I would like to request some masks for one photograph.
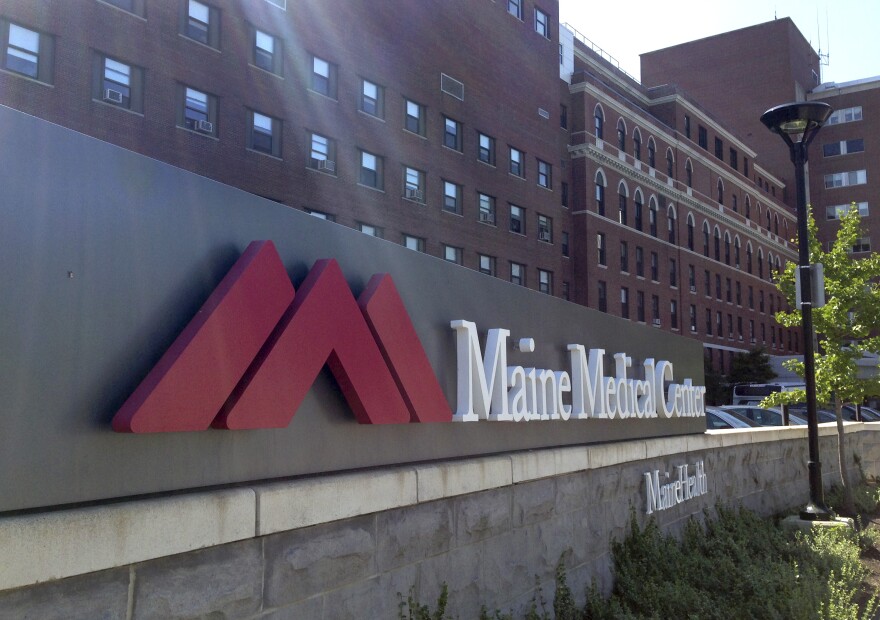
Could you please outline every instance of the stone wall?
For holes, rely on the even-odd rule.
[[[610,586],[610,540],[622,537],[632,514],[645,523],[645,472],[704,461],[709,493],[654,515],[665,531],[677,531],[691,517],[720,502],[745,506],[767,516],[803,504],[807,498],[805,429],[794,428],[707,433],[703,435],[541,451],[281,483],[179,497],[0,518],[0,548],[6,549],[0,581],[0,618],[167,619],[171,618],[312,619],[397,618],[398,596],[412,589],[422,603],[435,601],[443,583],[448,583],[451,610],[464,619],[477,617],[480,607],[521,610],[535,597],[536,577],[542,584],[544,598],[552,599],[554,565],[563,557],[572,589],[579,598],[593,579],[605,590]],[[848,448],[869,475],[880,474],[880,430],[868,424],[847,424]],[[829,485],[838,477],[835,428],[821,428],[823,476]],[[253,518],[251,529],[235,525]],[[202,539],[186,528],[193,522]],[[851,475],[859,471],[851,457]]]

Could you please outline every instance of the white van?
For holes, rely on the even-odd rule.
[[[805,388],[805,384],[801,381],[779,381],[770,383],[752,383],[738,384],[734,385],[732,403],[734,405],[755,405],[771,394],[778,392],[796,390]]]

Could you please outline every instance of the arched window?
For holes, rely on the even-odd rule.
[[[746,196],[745,207],[745,215],[746,219],[751,219],[751,207],[750,200],[749,196]]]
[[[649,231],[652,236],[657,237],[657,221],[658,209],[656,199],[653,195],[649,202]]]
[[[767,277],[768,281],[772,281],[773,273],[773,258],[772,254],[768,253],[767,268]]]
[[[769,233],[771,229],[771,214],[769,206],[766,211],[766,228]]]
[[[689,158],[686,163],[686,181],[687,187],[692,188],[693,186],[693,166]]]
[[[617,125],[617,139],[618,147],[621,152],[625,152],[626,142],[626,129],[625,124],[622,118],[619,118]]]
[[[781,272],[781,264],[779,256],[777,256],[775,260],[775,270],[777,273]]]
[[[656,149],[655,144],[653,137],[649,137],[648,146],[648,164],[650,168],[655,168]]]
[[[598,171],[595,178],[595,198],[597,206],[597,214],[605,216],[605,186],[606,184],[604,176],[601,171]]]
[[[704,221],[703,230],[703,252],[705,257],[709,257],[710,235],[710,231],[708,222]]]
[[[719,177],[717,184],[717,201],[720,205],[724,205],[724,187],[723,182]]]
[[[731,263],[731,238],[729,232],[725,232],[724,237],[724,250],[725,264],[730,265]]]
[[[618,188],[619,200],[619,223],[627,226],[627,198],[628,194],[626,185],[621,181]]]
[[[720,259],[721,254],[720,252],[721,238],[720,229],[716,226],[714,229],[714,254],[715,260],[720,262],[721,258]]]
[[[763,250],[759,247],[757,258],[758,274],[759,278],[763,279],[764,275],[763,260]]]
[[[694,227],[695,223],[694,220],[693,215],[689,213],[687,219],[687,246],[690,250],[694,251]]]
[[[643,200],[641,190],[636,189],[634,196],[634,225],[637,230],[641,231],[643,227]]]
[[[748,241],[746,251],[746,269],[749,274],[752,274],[753,266],[752,255],[753,257],[751,242]]]
[[[640,130],[636,127],[633,133],[633,155],[636,161],[641,161],[641,148],[642,140]]]
[[[788,240],[790,240],[788,226],[787,220],[783,220],[784,232],[784,238]]]
[[[778,237],[779,231],[779,219],[778,214],[774,214],[774,232]]]
[[[595,134],[597,139],[603,139],[604,123],[604,113],[600,105],[597,104],[594,110],[594,126]]]
[[[666,160],[667,168],[666,173],[669,178],[674,178],[674,161],[673,154],[671,149],[667,149],[666,156]]]
[[[740,267],[741,249],[740,240],[737,235],[734,240],[734,264],[737,269],[741,268]]]
[[[670,244],[676,244],[676,216],[674,206],[670,204],[668,208],[667,214],[667,218],[668,240]]]

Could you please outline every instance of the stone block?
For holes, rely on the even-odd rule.
[[[96,571],[244,539],[254,537],[255,508],[253,492],[247,489],[191,494],[43,513],[0,517],[0,547],[3,551],[3,560],[0,564],[0,590]]]
[[[644,460],[647,456],[647,448],[645,440],[620,442],[596,445],[588,447],[590,467],[594,469],[616,465],[628,462]]]
[[[405,600],[410,587],[415,583],[417,571],[414,565],[404,569],[381,574],[367,580],[357,582],[325,594],[323,618],[327,620],[354,620],[396,618],[400,599],[396,593],[401,593]],[[432,609],[434,600],[422,602],[431,603]]]
[[[264,539],[265,571],[264,601],[267,607],[280,607],[355,582],[370,578],[377,573],[375,516],[364,516],[273,535]]]
[[[582,509],[590,502],[594,501],[592,485],[595,477],[591,470],[572,474],[556,477],[556,497],[555,504],[557,513],[564,513]]]
[[[556,473],[556,460],[553,450],[534,450],[526,452],[518,452],[511,455],[511,462],[513,482],[516,483],[551,477]]]
[[[452,611],[451,617],[470,618],[478,618],[480,607],[484,602],[481,588],[480,573],[481,556],[478,544],[452,549],[449,553],[428,559],[418,564],[418,586],[417,591],[419,599],[422,603],[433,603],[439,595],[444,584],[446,584],[448,593],[448,609]]]
[[[219,546],[135,565],[133,620],[166,620],[203,617],[222,619],[245,618],[259,611],[261,607],[262,583],[262,555],[260,541],[252,540]]]
[[[562,475],[577,472],[582,472],[590,469],[589,458],[589,449],[585,446],[575,446],[571,447],[558,448],[554,450],[556,475]]]
[[[267,611],[259,616],[259,620],[321,620],[323,616],[323,610],[324,600],[323,596],[317,596],[284,607]]]
[[[88,574],[36,585],[0,592],[0,618],[6,619],[63,620],[127,620],[130,571],[127,566]]]
[[[489,609],[493,609],[512,596],[531,590],[534,584],[534,576],[531,568],[532,558],[529,553],[527,528],[517,528],[498,536],[479,542],[481,549],[480,577],[485,603]]]
[[[322,476],[318,478],[254,486],[257,503],[257,535],[265,535],[410,505],[417,503],[417,482],[415,470],[410,469],[390,469],[384,471]]]
[[[377,535],[378,567],[381,572],[425,559],[450,549],[454,533],[453,518],[453,500],[438,500],[436,501],[377,514]]]
[[[513,487],[513,526],[518,527],[535,523],[545,519],[554,513],[556,496],[555,483],[553,479],[522,483]]]
[[[510,457],[505,456],[468,459],[469,460],[432,465],[416,466],[415,471],[417,476],[418,492],[418,501],[422,502],[498,488],[512,484],[512,475]]]
[[[646,458],[650,458],[665,457],[673,455],[682,455],[682,459],[687,452],[687,436],[679,436],[677,437],[655,438],[646,441]]]
[[[455,503],[455,546],[471,545],[481,540],[498,535],[510,529],[512,525],[512,487],[505,487],[500,489],[467,495],[457,499]]]

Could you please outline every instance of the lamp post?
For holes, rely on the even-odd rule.
[[[835,517],[824,501],[819,454],[814,355],[815,351],[812,312],[813,297],[809,249],[805,170],[808,146],[832,112],[832,108],[827,104],[819,102],[799,102],[777,106],[765,112],[761,117],[760,121],[773,132],[779,134],[788,146],[795,169],[797,228],[801,299],[802,324],[804,335],[804,363],[808,432],[810,501],[799,514],[802,520],[830,520]]]

